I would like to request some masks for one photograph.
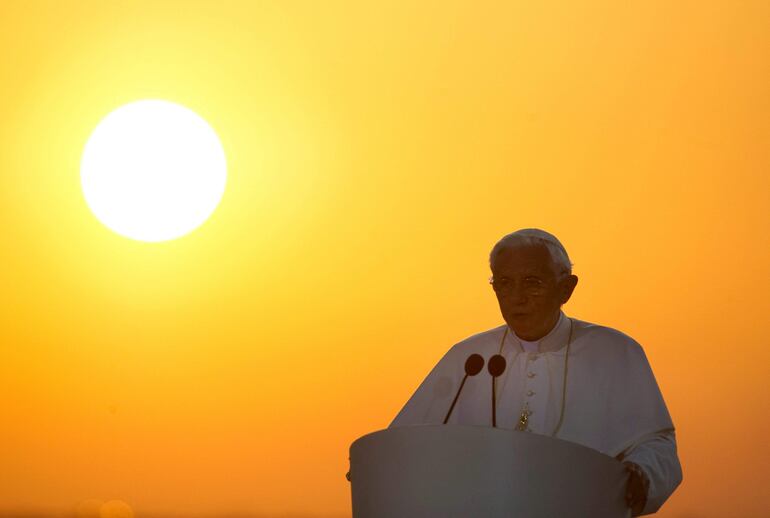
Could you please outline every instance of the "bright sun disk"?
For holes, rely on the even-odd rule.
[[[88,206],[101,222],[116,233],[140,241],[155,242],[175,239],[191,232],[205,222],[217,207],[224,192],[226,180],[226,162],[223,149],[216,134],[206,121],[188,108],[164,100],[141,100],[119,107],[102,119],[87,141],[81,160],[81,179],[83,191]]]

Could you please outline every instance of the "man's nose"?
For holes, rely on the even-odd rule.
[[[527,303],[529,295],[524,288],[520,285],[510,285],[506,291],[501,294],[506,301],[506,302],[517,305],[523,305]]]

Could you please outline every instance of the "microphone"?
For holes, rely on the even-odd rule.
[[[484,365],[484,358],[478,354],[471,354],[467,359],[465,363],[465,375],[460,385],[456,395],[442,424],[447,424],[448,421],[458,399],[461,391],[468,377],[477,375],[482,370]]]
[[[492,421],[493,427],[496,427],[496,378],[500,376],[504,371],[506,367],[506,359],[501,355],[498,354],[491,357],[488,363],[488,370],[492,378]]]

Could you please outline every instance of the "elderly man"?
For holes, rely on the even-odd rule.
[[[565,249],[553,235],[539,229],[523,229],[502,237],[490,253],[491,283],[506,325],[475,335],[455,345],[426,378],[392,423],[391,427],[418,424],[439,424],[444,422],[467,357],[475,352],[487,360],[498,353],[505,358],[507,367],[496,385],[496,426],[546,435],[581,444],[623,461],[629,474],[626,498],[633,515],[655,513],[682,480],[673,424],[643,350],[637,342],[617,330],[568,317],[560,309],[569,299],[578,281]],[[492,405],[487,384],[468,383],[447,422],[456,424],[492,425]]]

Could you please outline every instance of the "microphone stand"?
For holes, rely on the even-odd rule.
[[[504,371],[506,367],[506,361],[504,357],[498,354],[491,357],[488,363],[488,368],[489,372],[492,377],[492,423],[493,427],[496,427],[496,380]]]
[[[449,409],[443,422],[443,424],[447,424],[448,421],[466,381],[469,376],[474,376],[482,370],[484,363],[484,359],[478,354],[471,354],[465,362],[465,375],[461,383],[454,399]]]

